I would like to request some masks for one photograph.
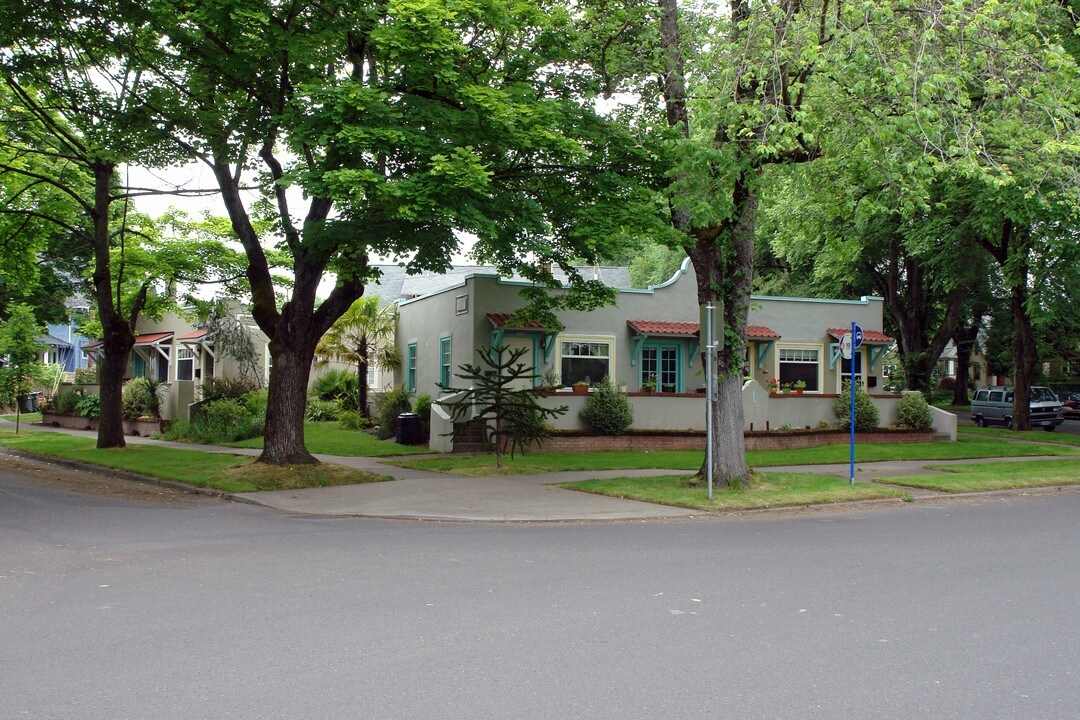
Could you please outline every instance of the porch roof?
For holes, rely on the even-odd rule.
[[[179,341],[195,341],[203,339],[209,332],[205,329],[197,329],[183,335],[178,338]]]
[[[690,337],[698,335],[700,331],[699,323],[687,322],[656,321],[640,320],[629,320],[628,324],[637,334],[646,335],[656,335]],[[750,325],[747,329],[747,338],[757,340],[771,340],[780,339],[780,335],[766,326]]]
[[[508,326],[507,323],[513,315],[506,313],[487,313],[487,317],[492,324],[494,328],[499,329],[505,328],[517,330],[534,330],[544,332],[548,330],[542,323],[535,321],[527,321],[521,324]]]
[[[869,331],[863,330],[863,342],[871,344],[891,344],[895,342],[893,338],[888,336],[883,333],[876,331]],[[850,332],[850,329],[844,329],[828,328],[827,333],[840,340],[846,334]]]
[[[134,345],[137,347],[157,345],[166,340],[171,340],[174,334],[173,332],[166,332],[162,333],[154,333],[136,336]],[[104,342],[100,340],[95,340],[82,345],[84,351],[93,350],[101,346]]]

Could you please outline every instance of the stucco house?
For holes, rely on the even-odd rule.
[[[536,372],[554,371],[565,386],[581,380],[595,382],[607,377],[634,393],[653,378],[660,393],[693,393],[704,385],[700,353],[699,311],[695,280],[687,261],[667,282],[641,290],[608,282],[619,291],[616,304],[589,312],[565,311],[559,317],[562,327],[554,331],[532,325],[514,326],[509,319],[524,303],[518,292],[527,282],[503,278],[489,268],[473,268],[438,281],[428,278],[429,293],[399,300],[398,345],[404,361],[397,380],[411,390],[437,395],[439,382],[446,382],[461,362],[477,362],[476,347],[497,343],[510,348],[524,347]],[[854,320],[864,329],[864,342],[853,361],[861,383],[872,391],[880,386],[882,375],[881,357],[894,341],[883,333],[883,300],[868,296],[856,301],[763,297],[754,296],[750,316],[746,374],[763,385],[775,377],[782,383],[806,382],[805,394],[832,394],[840,391],[842,377],[850,374],[850,362],[840,358],[839,339]]]

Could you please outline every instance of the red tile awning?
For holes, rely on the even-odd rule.
[[[877,344],[892,344],[894,339],[878,331],[869,331],[863,330],[863,342]],[[850,328],[844,329],[829,328],[827,332],[835,338],[840,339],[846,334],[850,332]]]
[[[781,335],[766,326],[748,325],[747,328],[747,335],[748,339],[759,340],[759,339],[770,340],[780,339]]]
[[[641,320],[629,320],[628,324],[635,333],[643,335],[692,336],[697,336],[700,330],[699,323],[687,322],[653,321]],[[774,340],[782,337],[777,333],[766,326],[751,325],[747,327],[747,338],[753,340]]]
[[[535,321],[528,321],[519,325],[507,326],[506,324],[513,315],[505,313],[487,313],[487,317],[495,328],[501,328],[508,327],[511,329],[522,329],[539,330],[543,331],[548,329],[542,323]]]
[[[150,346],[172,338],[175,333],[169,332],[163,333],[156,333],[140,335],[135,338],[135,346]],[[93,350],[103,345],[103,340],[96,340],[86,343],[82,346],[83,350]]]
[[[696,336],[699,331],[699,324],[690,322],[649,321],[645,320],[627,320],[629,327],[638,334],[645,335],[690,336]]]
[[[178,340],[183,341],[194,341],[203,339],[209,332],[205,329],[196,329],[179,337]]]

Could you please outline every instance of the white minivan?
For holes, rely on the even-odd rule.
[[[1011,386],[996,386],[977,390],[971,404],[971,414],[976,425],[985,426],[991,423],[1001,423],[1007,427],[1011,426],[1014,395]],[[1030,417],[1032,427],[1041,427],[1047,431],[1052,431],[1064,421],[1060,399],[1049,387],[1033,386],[1030,390]]]

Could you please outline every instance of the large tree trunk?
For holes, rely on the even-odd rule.
[[[273,359],[268,386],[268,396],[266,426],[264,432],[264,449],[257,461],[265,463],[291,465],[317,464],[318,460],[306,449],[303,432],[308,380],[310,373],[313,348],[296,347],[295,340],[280,333],[271,344],[271,355]]]
[[[970,369],[971,347],[965,344],[957,344],[956,371],[956,381],[954,386],[953,405],[958,406],[968,405],[969,401],[968,393]]]
[[[1020,278],[1011,289],[1014,333],[1013,354],[1013,418],[1012,429],[1017,430],[1031,430],[1030,413],[1030,390],[1038,358],[1038,353],[1033,330],[1026,306],[1027,294],[1027,272],[1025,267],[1020,273]]]

